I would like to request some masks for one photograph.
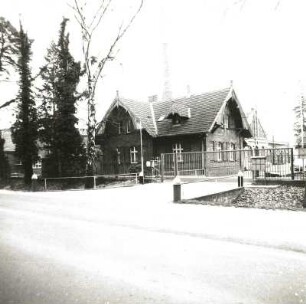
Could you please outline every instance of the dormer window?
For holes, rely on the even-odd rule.
[[[176,113],[175,113],[172,118],[172,121],[173,125],[180,125],[181,123],[181,117]]]
[[[170,119],[172,120],[172,124],[173,126],[180,125],[186,121],[187,120],[191,118],[191,109],[184,106],[178,105],[174,103],[169,110],[168,114],[166,114],[165,118]],[[160,121],[162,120],[162,116],[159,120]]]

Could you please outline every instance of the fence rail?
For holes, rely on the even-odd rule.
[[[127,173],[129,174],[111,175],[95,175],[89,176],[67,177],[44,177],[40,179],[43,181],[43,187],[45,191],[48,190],[53,189],[51,188],[60,184],[62,188],[63,187],[68,189],[72,189],[74,187],[82,185],[85,185],[86,180],[91,179],[92,179],[93,183],[92,183],[94,190],[97,186],[97,185],[101,184],[101,180],[109,179],[120,180],[129,180],[134,181],[137,185],[139,174],[137,173]]]
[[[235,150],[227,150],[199,152],[166,153],[151,161],[151,166],[145,169],[144,179],[148,181],[152,181],[168,179],[172,179],[176,176],[184,176],[189,178],[198,177],[201,179],[219,178],[224,177],[236,176],[239,171],[242,171],[245,178],[252,178],[253,180],[266,179],[277,179],[306,180],[306,155],[295,155],[293,148],[282,148],[280,149],[267,149],[253,150],[249,149]],[[42,178],[44,190],[49,190],[59,184],[69,187],[78,183],[81,185],[89,178],[93,179],[94,188],[103,182],[102,180],[106,178],[123,179],[128,179],[137,183],[139,175],[139,171],[134,173],[109,174],[74,177]]]
[[[293,155],[293,148],[281,148],[279,149],[267,149],[253,150],[249,149],[235,150],[223,150],[207,152],[196,152],[166,153],[161,156],[161,166],[162,178],[170,178],[178,175],[183,176],[208,176],[206,177],[228,176],[237,174],[239,170],[243,172],[245,177],[256,179],[264,178],[265,179],[305,179],[306,165],[306,156],[301,158],[301,156]]]

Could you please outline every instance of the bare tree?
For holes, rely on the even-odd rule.
[[[1,79],[4,75],[9,75],[9,71],[11,67],[16,67],[18,49],[17,48],[18,31],[11,25],[11,23],[2,17],[0,17],[0,75]]]
[[[88,136],[87,153],[87,174],[92,175],[94,171],[95,149],[96,108],[95,99],[95,94],[99,79],[102,77],[102,73],[105,68],[107,62],[112,61],[115,57],[118,43],[126,33],[143,7],[143,0],[137,0],[139,3],[134,11],[128,19],[127,22],[119,21],[122,23],[116,25],[115,34],[111,41],[108,42],[108,47],[106,48],[106,52],[101,55],[101,48],[94,49],[93,45],[97,40],[96,33],[103,20],[110,18],[111,14],[114,14],[114,8],[112,5],[113,0],[98,0],[99,5],[88,16],[88,2],[85,0],[74,0],[74,4],[72,7],[74,11],[76,20],[80,26],[82,34],[82,44],[83,57],[85,68],[86,78],[88,117],[88,127],[87,132]],[[107,27],[104,27],[108,32],[113,30]],[[100,45],[105,45],[105,41],[101,41]]]

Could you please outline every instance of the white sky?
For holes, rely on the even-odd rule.
[[[192,93],[202,93],[210,90],[228,87],[233,79],[235,90],[245,111],[248,112],[252,107],[257,108],[262,123],[270,138],[274,135],[276,140],[292,141],[293,115],[293,107],[297,104],[306,82],[306,0],[160,0],[145,0],[143,10],[128,33],[120,43],[120,50],[115,61],[110,63],[100,84],[96,100],[98,109],[97,120],[102,119],[103,113],[112,101],[118,88],[121,96],[142,100],[146,100],[149,95],[157,94],[162,97],[163,70],[162,43],[167,41],[172,93],[174,97],[185,95],[188,84]],[[75,56],[79,58],[81,49],[79,29],[72,15],[72,10],[67,4],[70,0],[1,0],[1,15],[9,20],[18,28],[19,16],[30,37],[35,40],[33,46],[33,72],[43,63],[43,58],[52,39],[56,39],[62,16],[70,17],[71,48]],[[5,85],[10,88],[9,92],[2,90],[0,104],[10,95],[14,96],[13,84]],[[0,110],[0,126],[7,123],[7,110]],[[137,0],[117,0],[118,5],[127,5],[127,1],[132,2]],[[103,46],[102,31],[98,37],[99,44]]]

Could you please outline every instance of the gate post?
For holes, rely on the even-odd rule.
[[[161,182],[164,182],[164,154],[161,154],[161,165],[160,169],[161,173]]]
[[[293,152],[293,148],[290,148],[291,158],[291,179],[294,180],[294,161]]]
[[[181,201],[181,182],[179,178],[180,177],[176,177],[173,182],[173,202],[177,202]]]

